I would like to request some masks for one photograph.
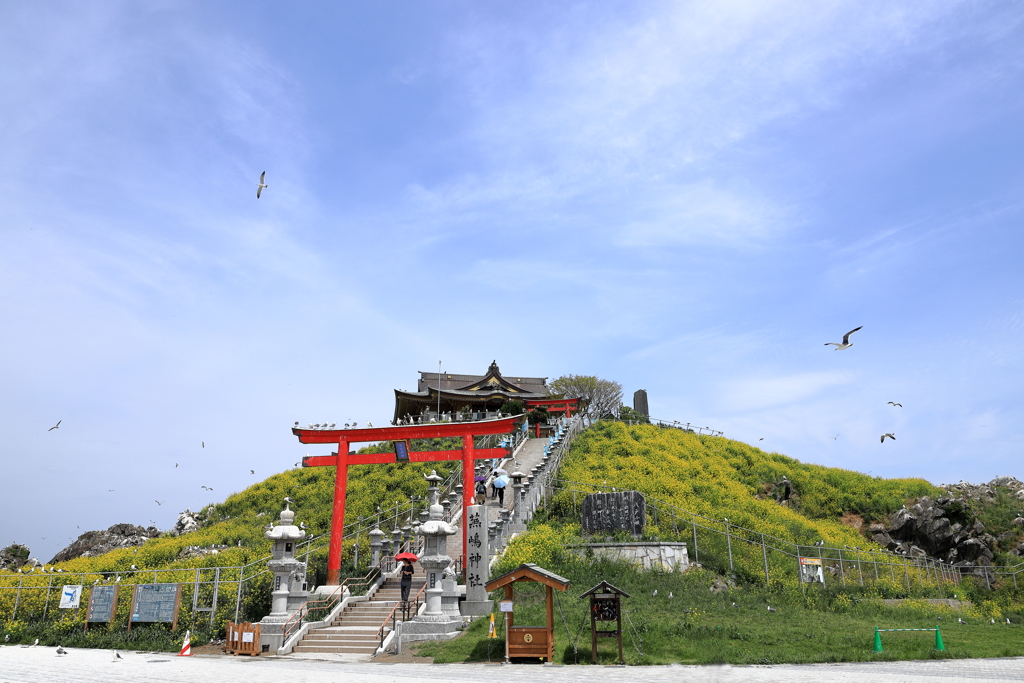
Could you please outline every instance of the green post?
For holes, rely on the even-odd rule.
[[[944,644],[938,627],[936,624],[936,640],[935,649],[938,651],[945,651]]]
[[[880,633],[876,626],[874,636],[874,645],[873,652],[878,653],[883,652]]]

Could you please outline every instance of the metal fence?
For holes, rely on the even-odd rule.
[[[826,547],[822,545],[803,545],[734,524],[726,518],[718,520],[682,508],[672,503],[644,494],[652,524],[660,533],[688,543],[689,561],[732,574],[742,573],[747,580],[763,580],[769,585],[788,575],[796,574],[802,583],[803,577],[797,568],[800,557],[819,560],[824,571],[842,586],[851,585],[883,584],[891,588],[902,586],[904,591],[939,587],[946,583],[958,584],[964,576],[972,575],[985,580],[989,588],[1001,581],[1011,581],[1016,589],[1019,575],[1024,569],[1024,562],[1006,566],[962,564],[954,565],[930,558],[899,555],[886,550]],[[616,490],[611,486],[556,479],[549,484],[552,489],[572,495],[560,501],[560,514],[574,514],[581,511],[583,497],[589,493]]]

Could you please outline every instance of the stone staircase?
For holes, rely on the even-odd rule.
[[[400,579],[388,578],[369,601],[351,602],[335,619],[330,626],[310,630],[294,648],[293,652],[332,653],[349,653],[374,654],[381,643],[378,633],[382,623],[400,601]],[[413,600],[425,582],[425,576],[417,566],[418,573],[414,575],[409,599]],[[385,637],[391,631],[390,623],[385,629]],[[395,615],[401,620],[402,615],[400,608]]]

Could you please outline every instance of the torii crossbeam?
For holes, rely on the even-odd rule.
[[[462,460],[463,478],[463,520],[473,495],[474,460],[504,457],[508,454],[504,448],[474,449],[474,436],[512,433],[516,420],[522,420],[522,415],[482,421],[441,423],[333,430],[292,428],[293,434],[304,444],[337,444],[338,451],[328,456],[305,456],[302,462],[303,467],[336,466],[336,475],[327,570],[327,585],[339,585],[348,466],[360,464],[379,464],[397,462],[396,453],[374,453],[358,454],[349,452],[350,444],[368,442],[460,437],[463,441],[463,448],[458,450],[409,452],[409,462],[420,462]],[[463,550],[466,546],[467,527],[462,523]]]

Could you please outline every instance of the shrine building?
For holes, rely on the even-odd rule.
[[[421,371],[416,392],[395,389],[395,403],[394,424],[405,424],[438,421],[438,408],[441,420],[458,419],[480,420],[498,416],[499,409],[505,402],[515,400],[524,402],[548,400],[549,396],[546,378],[510,376],[506,377],[501,374],[496,362],[492,362],[484,375],[453,374]]]

